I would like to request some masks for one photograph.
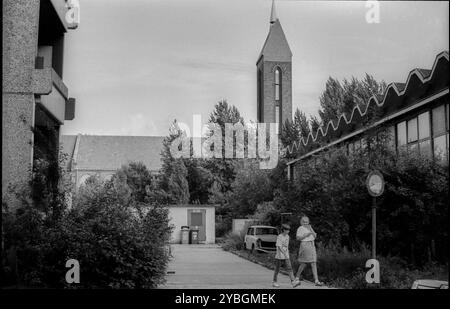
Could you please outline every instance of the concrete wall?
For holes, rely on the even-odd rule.
[[[2,199],[7,201],[11,197],[8,193],[8,186],[15,184],[19,186],[24,185],[30,180],[33,151],[33,136],[32,129],[34,125],[34,114],[35,102],[33,90],[33,74],[37,49],[39,10],[39,0],[3,0],[3,7],[3,73],[2,106],[3,110],[2,123]]]
[[[232,222],[232,233],[241,236],[244,232],[245,234],[246,229],[255,222],[257,221],[253,219],[233,219]]]
[[[59,123],[55,122],[54,127],[58,132],[58,127],[64,120],[65,110],[65,100],[68,94],[68,90],[58,75],[49,67],[50,63],[44,63],[44,67],[35,64],[38,53],[38,45],[39,35],[43,35],[42,27],[53,9],[50,3],[42,0],[2,0],[3,10],[3,44],[2,53],[3,69],[2,76],[3,80],[2,97],[2,200],[7,202],[13,206],[18,203],[8,189],[11,186],[17,186],[16,191],[26,186],[31,179],[31,173],[33,158],[33,147],[37,144],[38,138],[32,131],[40,125],[36,118],[36,104],[43,104],[48,110],[49,114],[59,118]],[[61,9],[60,15],[66,13],[65,0],[55,0]],[[50,60],[51,48],[41,48],[41,54],[47,55],[46,61]],[[61,29],[49,29],[60,32],[61,40],[64,38]],[[54,23],[65,22],[58,19]],[[56,102],[57,106],[51,105]],[[38,32],[41,26],[41,33]]]
[[[181,226],[188,226],[188,210],[193,209],[206,210],[206,216],[205,220],[206,228],[206,239],[205,243],[210,244],[215,243],[215,207],[211,206],[193,205],[189,206],[169,206],[169,212],[170,224],[173,224],[174,226],[170,242],[173,243],[181,243]]]

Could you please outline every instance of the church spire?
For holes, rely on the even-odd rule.
[[[275,7],[275,0],[272,0],[272,6],[270,20],[270,24],[272,24],[276,22],[278,20]]]

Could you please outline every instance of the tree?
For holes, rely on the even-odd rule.
[[[182,159],[187,169],[187,179],[189,187],[190,203],[197,204],[208,204],[210,197],[210,189],[212,185],[214,177],[208,169],[203,166],[203,159],[191,158],[189,159]]]
[[[295,110],[293,122],[287,119],[283,125],[281,135],[281,140],[282,144],[285,149],[285,158],[294,158],[298,155],[300,147],[300,139],[303,138],[305,142],[310,132],[310,126],[311,118],[309,121],[304,112],[303,114],[297,107],[296,112]]]
[[[174,140],[180,137],[183,133],[175,119],[169,130],[169,135],[164,139],[163,144],[162,157],[161,180],[159,184],[161,189],[165,191],[171,203],[189,203],[189,184],[187,180],[187,170],[182,158],[174,158],[171,153],[171,145]]]
[[[189,203],[189,185],[187,179],[187,170],[185,166],[183,161],[179,159],[172,161],[171,168],[171,173],[168,179],[167,187],[167,191],[171,196],[174,203],[185,204]]]
[[[132,162],[128,165],[123,165],[116,173],[113,178],[122,180],[129,187],[131,192],[132,198],[138,202],[144,202],[147,195],[147,188],[152,185],[152,179],[150,171],[147,168],[142,162]]]
[[[221,128],[222,132],[222,158],[217,159],[205,160],[203,162],[203,167],[210,171],[211,174],[215,176],[214,182],[216,183],[215,191],[218,187],[223,194],[231,190],[231,184],[235,177],[236,169],[243,164],[242,160],[236,159],[229,159],[225,158],[225,124],[235,124],[239,123],[244,126],[244,120],[237,108],[228,104],[226,100],[222,100],[215,105],[214,109],[209,118],[210,123],[218,124]],[[236,147],[236,141],[234,138],[233,143],[233,147]]]
[[[311,132],[312,132],[314,137],[316,137],[316,135],[317,131],[322,124],[318,117],[316,116],[311,116],[310,118],[310,122]]]
[[[362,111],[364,111],[370,98],[374,95],[381,94],[386,87],[385,81],[377,82],[374,77],[366,73],[364,79],[360,80],[354,77],[349,80],[345,78],[341,84],[337,79],[331,77],[327,80],[324,91],[319,98],[321,107],[319,113],[321,120],[324,125],[327,125],[330,120],[336,121],[341,114],[345,113],[349,116],[355,107],[359,106]]]
[[[321,107],[319,111],[319,114],[322,121],[325,125],[329,121],[336,118],[341,112],[343,103],[344,94],[344,90],[339,81],[336,79],[329,77],[326,83],[324,91],[319,98]]]
[[[294,126],[296,127],[300,137],[306,139],[310,132],[310,122],[307,118],[306,113],[302,112],[297,108],[294,114]]]
[[[260,169],[254,165],[248,165],[247,167],[238,171],[235,179],[232,184],[232,189],[229,200],[233,211],[234,216],[246,217],[254,213],[259,203],[273,200],[273,188],[269,177],[270,171]]]

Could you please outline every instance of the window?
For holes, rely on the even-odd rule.
[[[431,137],[430,136],[430,117],[429,112],[427,112],[420,114],[418,117],[418,123],[419,139],[423,139]]]
[[[408,140],[407,138],[408,143],[410,143],[418,140],[417,118],[416,117],[407,121],[407,130]]]
[[[439,160],[444,160],[446,157],[446,149],[448,148],[446,144],[446,139],[447,139],[446,135],[442,135],[434,139],[434,156]]]
[[[446,105],[442,105],[437,107],[432,110],[432,122],[433,144],[433,148],[434,156],[437,160],[444,161],[448,161],[449,158],[448,153],[449,143],[448,141],[449,135],[448,131],[449,127],[448,120],[448,104]]]
[[[430,138],[419,143],[419,150],[420,154],[424,156],[431,157],[431,145]]]
[[[434,136],[439,135],[446,132],[446,127],[445,122],[446,118],[445,111],[445,107],[446,106],[442,105],[438,107],[434,109],[433,109],[432,113],[433,119],[433,134]]]
[[[387,129],[387,133],[385,137],[387,141],[388,142],[391,149],[395,149],[395,126],[391,126]]]
[[[402,146],[406,144],[406,122],[404,121],[398,124],[397,125],[397,143],[398,147]]]
[[[431,142],[430,135],[431,137],[430,126],[430,112],[427,111],[416,116],[412,118],[397,124],[397,146],[400,147],[406,144],[409,151],[420,153],[421,155],[428,156],[431,154]]]
[[[256,228],[256,232],[255,235],[278,235],[278,232],[276,228]]]
[[[280,84],[281,86],[280,77],[281,73],[279,68],[278,67],[275,71],[275,100],[278,101],[280,100]]]
[[[412,144],[408,144],[408,149],[410,152],[414,152],[418,153],[419,149],[418,147],[418,143],[410,143]]]

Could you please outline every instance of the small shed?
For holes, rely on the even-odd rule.
[[[170,243],[176,244],[181,243],[181,228],[184,226],[188,226],[189,228],[198,230],[198,239],[199,243],[210,244],[215,244],[215,205],[183,204],[185,205],[169,205],[169,215],[170,223],[173,227]]]

